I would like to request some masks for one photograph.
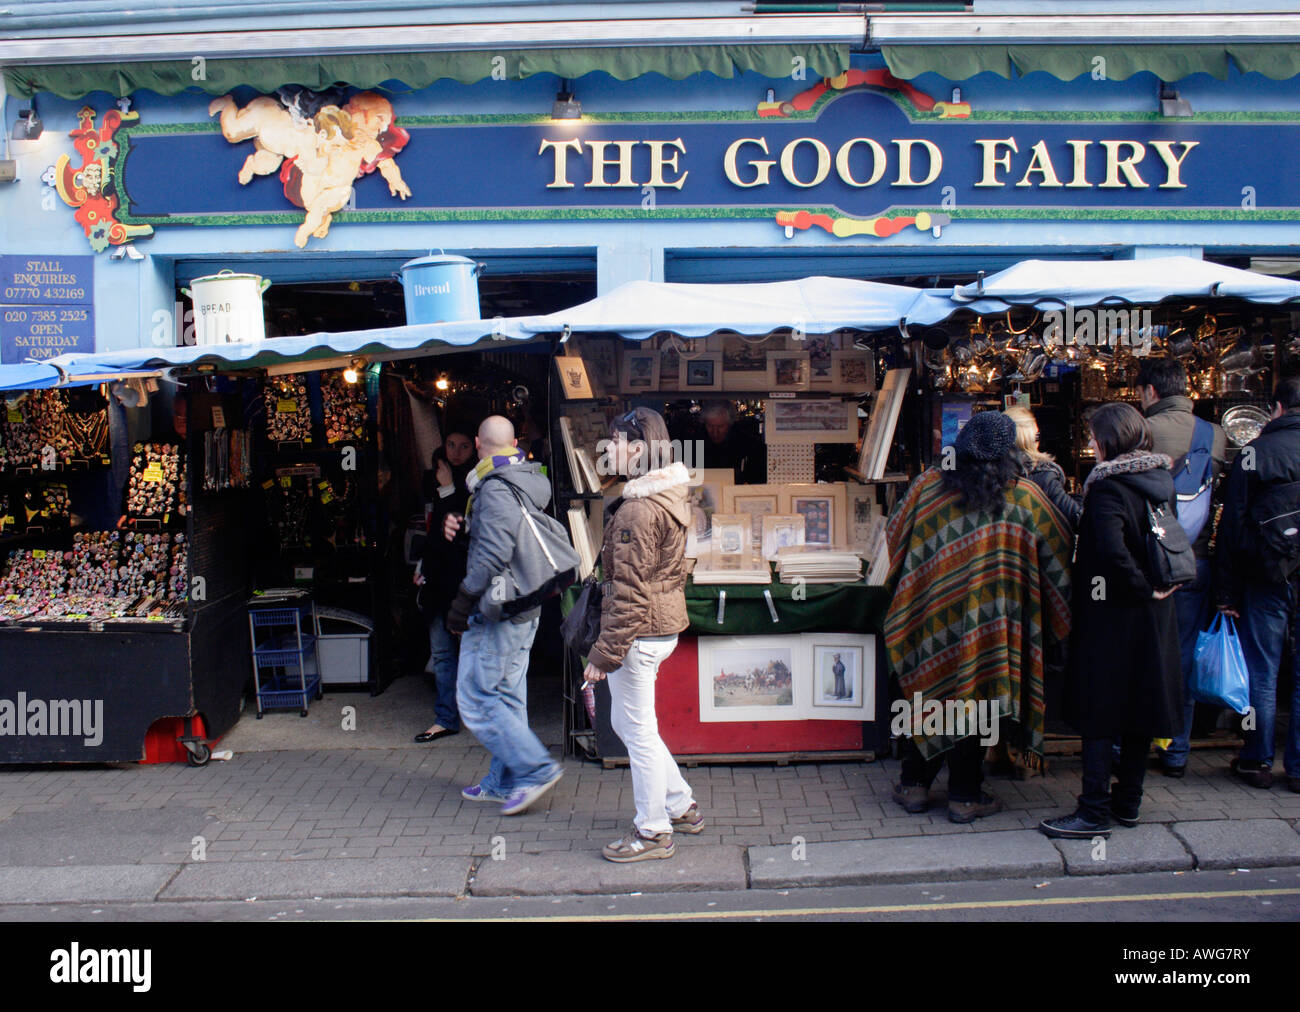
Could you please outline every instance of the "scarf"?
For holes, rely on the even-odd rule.
[[[1161,468],[1171,469],[1173,461],[1167,455],[1139,450],[1133,450],[1097,464],[1086,479],[1083,488],[1083,498],[1085,502],[1090,488],[1095,482],[1118,474],[1141,473]]]
[[[474,493],[481,482],[495,471],[527,462],[527,454],[517,447],[503,447],[493,449],[481,459],[466,478],[466,486],[470,493]]]

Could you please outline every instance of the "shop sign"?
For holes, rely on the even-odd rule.
[[[121,238],[167,226],[293,224],[297,246],[325,236],[334,222],[362,222],[596,219],[766,219],[789,235],[818,228],[837,238],[881,238],[911,229],[934,234],[975,220],[1272,221],[1300,219],[1300,175],[1277,171],[1300,156],[1300,114],[1201,113],[1178,121],[1150,113],[993,111],[937,100],[881,71],[851,71],[782,100],[759,103],[752,111],[612,113],[563,122],[535,116],[399,116],[387,99],[366,91],[322,106],[299,94],[291,107],[267,95],[241,106],[228,95],[213,101],[210,124],[141,124],[133,113],[113,116],[112,159],[88,181],[113,215]],[[55,178],[63,193],[76,181],[66,164]]]
[[[0,362],[11,363],[52,358],[65,353],[94,351],[93,256],[41,255],[0,255]]]

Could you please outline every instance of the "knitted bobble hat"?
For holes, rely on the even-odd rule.
[[[997,460],[1015,447],[1016,425],[1008,415],[997,411],[986,411],[974,415],[962,428],[954,442],[957,454],[980,460]]]

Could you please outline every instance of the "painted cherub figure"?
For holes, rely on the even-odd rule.
[[[277,100],[263,95],[240,110],[229,95],[212,101],[210,115],[220,113],[223,136],[232,143],[253,138],[256,151],[246,160],[238,178],[245,185],[256,175],[268,175],[278,169],[286,198],[307,212],[295,235],[295,245],[303,249],[310,237],[325,238],[335,213],[348,204],[355,180],[377,169],[387,182],[390,194],[404,200],[412,194],[393,159],[409,140],[408,132],[393,125],[394,113],[387,98],[368,92],[356,95],[344,106],[324,105],[309,119]]]

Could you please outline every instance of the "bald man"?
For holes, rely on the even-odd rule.
[[[490,770],[478,783],[461,790],[464,800],[501,803],[503,815],[520,814],[551,789],[563,771],[527,724],[526,677],[530,650],[539,624],[540,602],[527,600],[502,603],[500,590],[509,586],[511,566],[539,565],[539,560],[521,558],[527,554],[543,555],[538,539],[519,536],[523,503],[541,512],[550,500],[550,482],[537,464],[519,450],[512,423],[502,416],[490,416],[480,425],[475,442],[479,462],[466,479],[471,498],[466,516],[448,515],[443,532],[450,541],[468,527],[469,547],[466,574],[448,611],[447,630],[461,636],[456,703],[462,720],[491,754]]]

